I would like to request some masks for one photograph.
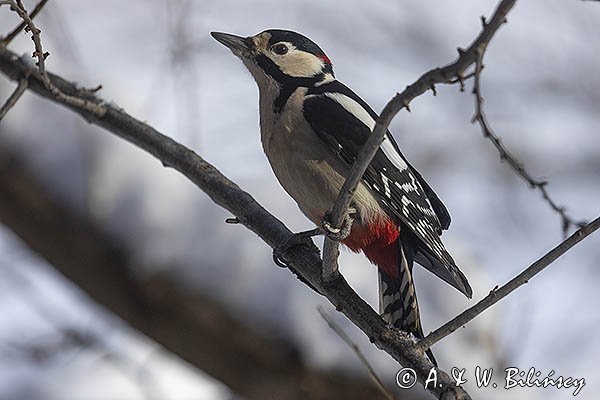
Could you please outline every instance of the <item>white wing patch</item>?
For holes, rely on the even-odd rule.
[[[360,104],[351,98],[341,93],[326,92],[324,95],[332,99],[342,106],[347,111],[369,128],[372,133],[375,126],[376,122]],[[409,167],[398,153],[390,141],[386,134],[380,147],[388,159],[393,163],[396,168],[401,171]]]
[[[382,143],[380,146],[387,158],[401,171],[408,168],[408,166],[402,158],[395,149],[389,140],[386,134]]]

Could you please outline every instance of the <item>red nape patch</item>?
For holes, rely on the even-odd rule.
[[[399,227],[392,221],[387,219],[367,225],[361,225],[355,224],[352,228],[350,235],[345,239],[343,243],[354,252],[362,251],[366,255],[368,259],[386,273],[389,277],[394,278],[398,277],[398,265],[400,252],[397,242],[399,234]]]
[[[322,60],[325,64],[330,65],[331,65],[331,62],[329,58],[324,54],[320,55],[317,56],[317,57]]]

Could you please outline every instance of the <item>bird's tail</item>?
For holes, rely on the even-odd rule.
[[[398,265],[399,272],[397,277],[391,277],[385,271],[379,270],[379,303],[380,313],[383,319],[391,325],[402,330],[412,333],[416,338],[421,339],[424,337],[419,311],[415,288],[413,281],[412,274],[413,260],[415,251],[410,246],[410,241],[404,241],[405,245],[399,240],[400,254]],[[430,349],[426,351],[428,357],[435,366],[438,365]]]

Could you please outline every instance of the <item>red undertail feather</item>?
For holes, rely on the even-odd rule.
[[[370,261],[376,265],[391,278],[398,278],[399,249],[397,241],[399,234],[399,228],[394,222],[386,218],[367,225],[354,224],[350,234],[343,243],[354,252],[362,251]]]

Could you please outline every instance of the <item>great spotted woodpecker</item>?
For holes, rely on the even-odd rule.
[[[255,79],[259,89],[261,143],[278,181],[309,219],[320,227],[327,211],[332,208],[352,164],[379,117],[359,96],[335,78],[331,61],[319,46],[303,35],[288,30],[267,30],[254,36],[244,37],[213,31],[212,36],[239,57]],[[349,236],[342,243],[355,252],[362,251],[379,269],[379,305],[382,316],[387,322],[420,338],[423,334],[412,275],[413,260],[418,263],[469,297],[473,294],[469,283],[441,242],[440,235],[450,225],[450,217],[446,208],[425,180],[405,159],[389,130],[353,196],[353,213]],[[435,365],[434,357],[429,350],[428,355]]]

